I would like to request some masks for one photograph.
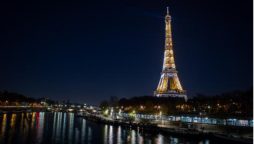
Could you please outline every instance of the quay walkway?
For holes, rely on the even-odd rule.
[[[142,121],[142,118],[136,116],[131,122],[127,117],[117,115],[106,117],[100,114],[93,114],[85,112],[80,112],[76,114],[78,117],[82,117],[88,120],[94,121],[100,123],[108,124],[113,125],[120,125],[123,127],[139,129],[146,131],[168,133],[172,135],[190,137],[204,137],[224,139],[224,140],[231,141],[239,143],[252,143],[253,139],[253,127],[249,126],[226,125],[216,124],[203,123],[178,121],[172,121],[166,120],[161,117],[162,118],[153,119],[149,119],[145,121]]]

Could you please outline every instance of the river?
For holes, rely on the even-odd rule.
[[[174,144],[179,143],[192,143],[207,144],[211,143],[211,140],[203,138],[201,138],[198,140],[189,138],[179,137],[172,136],[167,134],[153,133],[144,132],[138,129],[124,128],[120,126],[115,126],[95,123],[76,116],[72,113],[54,112],[55,113],[45,112],[39,112],[23,113],[10,113],[0,114],[0,143],[3,144],[63,144],[71,143],[82,144],[119,144],[123,143],[136,144],[159,144],[170,143]]]

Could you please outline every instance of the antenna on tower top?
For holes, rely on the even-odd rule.
[[[167,7],[167,15],[169,15],[169,7]]]

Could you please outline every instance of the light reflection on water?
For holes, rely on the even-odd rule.
[[[74,113],[66,113],[58,112],[52,113],[36,112],[31,113],[16,113],[0,114],[0,144],[17,144],[15,143],[23,144],[46,144],[50,143],[57,144],[67,143],[88,144],[119,144],[123,143],[138,144],[148,144],[152,143],[159,144],[169,143],[173,144],[182,143],[191,143],[208,144],[211,142],[205,139],[201,140],[191,140],[183,138],[179,138],[161,134],[152,134],[146,133],[139,129],[135,130],[118,126],[99,124],[94,123],[81,118],[75,117]]]
[[[84,144],[84,143],[86,139],[85,140],[85,136],[86,132],[85,134],[86,130],[85,132],[86,128],[86,120],[84,119],[82,119],[82,123],[81,136],[81,143]]]
[[[120,125],[117,129],[117,144],[121,144],[122,143],[121,138],[121,128]]]

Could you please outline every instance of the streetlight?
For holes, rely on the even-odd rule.
[[[113,118],[113,112],[114,114],[113,108],[111,108],[110,113],[111,118]]]
[[[104,115],[108,115],[109,110],[107,108],[104,112]]]
[[[118,116],[116,117],[120,118],[121,114],[122,110],[121,112],[121,109],[119,109]]]
[[[134,120],[136,120],[136,111],[134,109],[130,114],[131,117],[134,117]]]
[[[162,111],[160,111],[159,114],[161,121],[162,125],[163,124],[162,117]]]

